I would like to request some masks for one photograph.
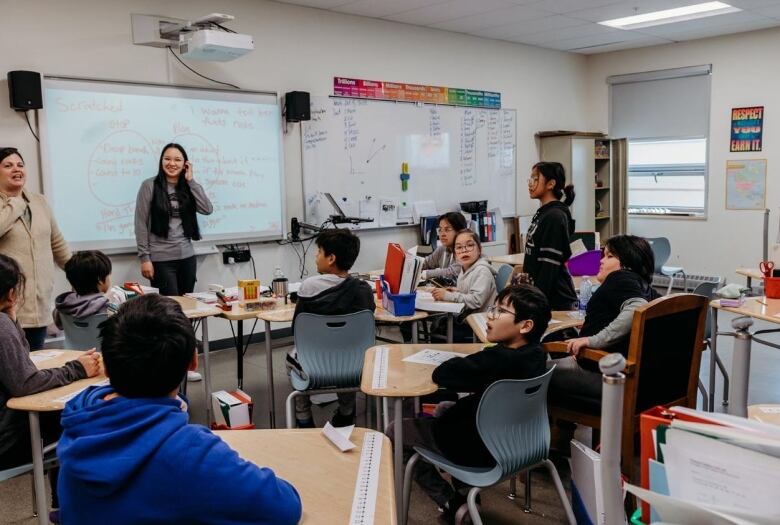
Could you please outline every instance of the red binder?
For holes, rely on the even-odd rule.
[[[405,253],[402,247],[396,243],[388,243],[386,259],[384,271],[384,279],[387,283],[391,293],[395,294],[399,293],[401,278],[405,257]]]

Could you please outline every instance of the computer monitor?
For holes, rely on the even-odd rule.
[[[325,196],[335,210],[337,212],[338,216],[345,217],[346,215],[337,203],[330,193],[324,193]]]

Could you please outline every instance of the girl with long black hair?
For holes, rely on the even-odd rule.
[[[141,272],[162,295],[182,295],[193,291],[196,280],[196,261],[192,241],[201,239],[196,213],[207,215],[212,213],[213,207],[202,186],[194,180],[192,163],[188,159],[187,153],[180,144],[171,143],[164,146],[160,158],[157,176],[143,181],[137,197],[135,215],[135,232],[138,254],[141,261]]]

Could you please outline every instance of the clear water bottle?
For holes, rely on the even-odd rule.
[[[579,306],[578,306],[581,318],[584,318],[588,303],[592,295],[593,288],[593,284],[589,277],[590,276],[583,276],[580,286],[579,296]]]
[[[288,291],[288,280],[285,276],[280,267],[276,266],[275,270],[273,275],[272,286],[271,286],[273,294],[277,297],[284,297],[286,302]]]

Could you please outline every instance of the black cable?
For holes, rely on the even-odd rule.
[[[180,63],[186,68],[195,74],[207,80],[220,84],[232,87],[236,89],[241,89],[239,86],[229,83],[217,80],[214,79],[201,74],[186,64],[173,50],[169,45],[167,48],[174,57]]]
[[[33,136],[35,137],[36,141],[40,142],[39,136],[35,133],[31,125],[29,118],[28,112],[24,110],[24,115],[28,126]]]
[[[227,32],[232,33],[237,33],[237,32],[218,23],[212,22],[213,25]]]
[[[256,271],[254,258],[250,250],[250,259],[252,266],[253,274],[253,278],[256,279],[257,279],[257,275]]]

